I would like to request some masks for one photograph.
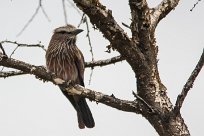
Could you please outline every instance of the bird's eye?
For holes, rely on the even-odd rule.
[[[58,33],[64,34],[67,32],[65,31],[61,31]]]
[[[65,34],[71,34],[73,33],[65,31],[61,31],[58,33]]]

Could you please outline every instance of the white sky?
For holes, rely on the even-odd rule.
[[[92,102],[89,102],[96,124],[95,128],[80,130],[77,125],[76,113],[67,99],[63,96],[58,87],[50,83],[44,83],[38,80],[34,76],[29,75],[2,79],[0,79],[0,135],[5,136],[94,136],[115,135],[120,136],[129,135],[157,136],[157,134],[150,124],[142,116],[131,113],[122,112],[106,106]],[[178,7],[164,19],[160,23],[156,31],[157,43],[159,47],[159,67],[161,79],[168,89],[168,94],[174,103],[183,86],[196,64],[201,54],[204,44],[203,36],[204,34],[204,3],[202,0],[192,12],[189,11],[197,0],[191,0],[189,1],[181,1]],[[54,0],[52,1],[43,0],[43,6],[52,22],[48,22],[40,10],[38,14],[30,25],[21,36],[17,37],[16,36],[35,11],[38,4],[38,0],[2,0],[0,6],[0,15],[1,19],[0,24],[0,41],[6,39],[23,43],[38,43],[39,41],[47,47],[54,28],[64,25],[64,20],[61,1]],[[133,100],[132,91],[136,89],[134,74],[129,66],[125,62],[121,62],[114,65],[94,69],[91,85],[88,85],[90,69],[86,69],[85,76],[85,81],[86,87],[111,95],[113,93],[117,98]],[[203,105],[204,73],[202,70],[195,82],[194,86],[189,93],[182,108],[182,115],[185,120],[192,135],[201,136],[203,132],[204,126],[199,124],[204,123],[204,109]],[[111,1],[101,0],[104,5],[111,9],[115,18],[119,24],[123,23],[130,24],[130,13],[127,0],[120,1],[116,0]],[[36,48],[19,48],[12,57],[20,60],[37,65],[45,65],[44,51]],[[109,58],[118,54],[115,52],[109,54],[104,52],[109,42],[103,38],[100,32],[91,30],[91,39],[94,52],[95,60]],[[91,56],[88,41],[86,37],[86,30],[78,36],[78,46],[84,54],[86,61],[91,61]],[[81,19],[76,10],[67,4],[68,22],[77,26]],[[8,44],[4,46],[8,55],[16,46]],[[151,7],[160,2],[159,0],[148,0]],[[129,35],[130,33],[128,29],[122,26]],[[84,23],[81,27],[84,31],[86,27]]]

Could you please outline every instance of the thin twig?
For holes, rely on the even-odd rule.
[[[47,50],[43,47],[45,46],[40,44],[41,43],[37,44],[27,44],[19,43],[15,41],[3,40],[5,41],[1,41],[0,44],[2,46],[2,44],[7,43],[9,43],[17,45],[10,55],[9,58],[13,57],[12,56],[16,51],[19,47],[37,47],[41,48],[45,51]],[[3,48],[3,46],[2,48],[3,50],[2,50],[3,52],[4,53],[5,53],[4,49]],[[4,67],[2,67],[1,71],[3,71]],[[3,55],[8,56],[6,54]]]
[[[99,67],[104,66],[112,64],[116,64],[114,63],[125,60],[122,56],[115,56],[117,57],[113,57],[109,59],[95,61],[87,62],[85,63],[85,67],[89,68],[87,67],[92,67],[101,66]]]
[[[78,28],[81,27],[79,26],[85,22],[85,14],[83,14],[80,21],[78,25]]]
[[[67,14],[66,11],[65,0],[62,0],[63,11],[65,22],[65,24],[68,24]]]
[[[44,8],[42,4],[41,7],[42,12],[47,20],[49,21],[47,22],[51,22],[51,21]]]
[[[4,78],[16,76],[27,74],[28,73],[26,73],[22,71],[8,71],[6,72],[0,72],[0,78]]]
[[[88,21],[86,15],[85,17],[85,21],[87,29],[87,35],[86,36],[88,37],[89,47],[90,45],[90,50],[92,58],[92,61],[94,61],[93,47],[92,47],[90,35],[90,31]]]
[[[122,22],[122,25],[130,29],[132,28],[128,25]]]
[[[87,18],[85,14],[83,14],[79,24],[78,26],[79,28],[81,24],[86,23],[87,32],[86,36],[88,39],[90,50],[92,58],[92,61],[94,61],[93,47],[92,47],[90,35],[90,31],[88,22]]]
[[[30,24],[34,19],[38,13],[40,9],[41,9],[47,20],[50,22],[50,20],[44,9],[42,5],[42,0],[39,0],[39,2],[38,6],[35,11],[34,13],[28,21],[24,26],[21,31],[17,34],[17,37],[21,35]]]
[[[91,72],[89,78],[89,83],[87,84],[91,85],[91,82],[93,74],[93,68],[91,68]]]
[[[202,68],[204,64],[204,50],[203,48],[203,52],[200,58],[200,59],[197,64],[195,68],[191,74],[189,78],[183,88],[181,94],[178,95],[176,103],[174,109],[174,113],[176,114],[180,113],[180,110],[185,99],[189,91],[193,86],[193,84],[195,80]]]
[[[149,108],[151,112],[155,113],[155,111],[152,106],[147,103],[146,101],[133,91],[132,90],[132,95],[133,93],[134,97],[138,99],[143,103]]]
[[[1,53],[0,51],[0,55],[4,56],[4,59],[5,57],[8,58],[6,53],[3,47],[1,41],[0,43],[0,48],[2,51]],[[2,67],[0,71],[1,73],[3,71],[4,67]],[[3,54],[2,55],[2,53],[3,53]]]
[[[0,49],[2,50],[3,54],[3,55],[7,56],[7,55],[2,45],[2,43],[0,43]]]
[[[198,5],[201,0],[198,0],[193,6],[190,10],[191,11],[193,11],[196,6]]]
[[[25,25],[22,29],[17,35],[17,37],[20,36],[29,25],[33,20],[39,11],[40,7],[39,5],[34,13]]]
[[[16,47],[12,52],[9,57],[10,59],[12,56],[18,48],[20,46],[16,46]]]
[[[5,41],[2,41],[0,42],[1,44],[8,43],[14,44],[18,46],[19,47],[38,47],[44,50],[45,52],[46,50],[44,46],[45,45],[39,44],[41,43],[37,44],[29,44],[19,43],[15,41],[3,40]]]
[[[92,58],[92,63],[94,61],[94,57],[92,45],[91,43],[90,32],[89,26],[87,18],[85,14],[82,15],[79,25],[78,26],[79,28],[82,23],[86,23],[87,32],[86,36],[88,39],[90,50],[90,51]],[[89,80],[89,86],[91,84],[91,80],[93,73],[94,66],[93,68],[92,66],[91,71],[91,72]]]
[[[87,35],[85,35],[89,38],[88,39],[90,50],[90,52],[92,57],[92,61],[94,61],[93,47],[92,46],[90,37],[90,33],[88,21],[86,15],[85,17],[85,21],[87,29]],[[91,72],[89,80],[89,86],[91,84],[91,80],[93,75],[93,71],[94,69],[92,66],[91,71]]]

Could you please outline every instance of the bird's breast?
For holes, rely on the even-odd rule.
[[[76,58],[75,58],[76,56],[74,50],[75,49],[70,49],[66,48],[68,49],[62,49],[59,51],[54,52],[49,55],[48,53],[46,56],[46,61],[47,67],[49,71],[54,73],[60,78],[67,81],[72,80],[70,81],[76,82],[76,81],[78,77],[78,72],[77,68],[75,64]]]

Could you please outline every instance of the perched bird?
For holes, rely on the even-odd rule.
[[[84,59],[83,55],[76,45],[76,39],[77,41],[76,35],[83,31],[84,30],[78,29],[72,25],[68,24],[68,25],[60,27],[55,29],[47,50],[46,53],[46,63],[47,69],[51,72],[55,73],[58,77],[66,81],[72,81],[72,83],[79,84],[84,87]],[[84,97],[73,95],[68,94],[66,91],[63,91],[63,88],[60,88],[65,96],[67,97],[75,109],[77,113],[78,121],[79,128],[81,129],[85,128],[85,126],[89,128],[94,128],[95,124],[92,114],[88,106]]]

